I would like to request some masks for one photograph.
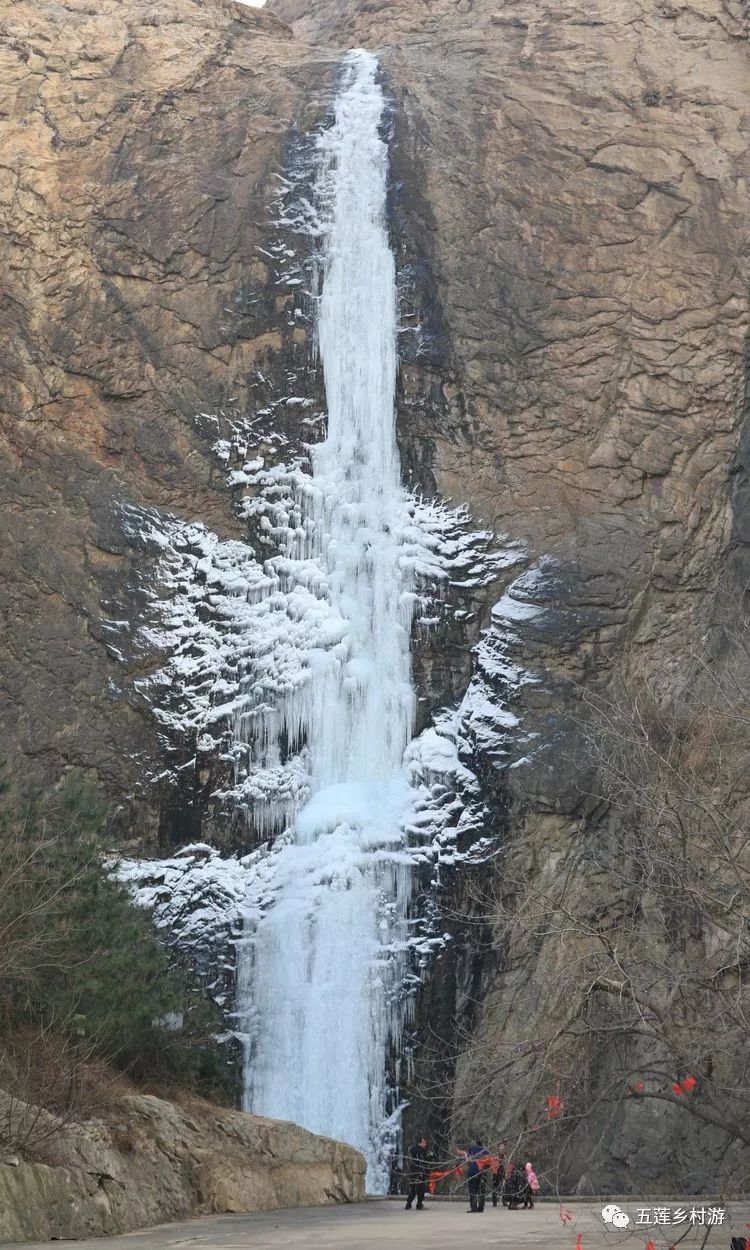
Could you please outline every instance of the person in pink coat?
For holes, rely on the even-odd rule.
[[[525,1166],[526,1180],[526,1184],[523,1203],[524,1209],[529,1208],[533,1208],[534,1204],[533,1199],[535,1195],[539,1193],[539,1182],[536,1174],[532,1166],[531,1162],[526,1162]]]

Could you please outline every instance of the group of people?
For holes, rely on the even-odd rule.
[[[426,1191],[433,1181],[449,1175],[466,1173],[468,1179],[469,1213],[480,1213],[484,1211],[488,1176],[492,1178],[491,1199],[494,1208],[500,1203],[510,1210],[533,1208],[535,1195],[539,1192],[539,1181],[530,1161],[521,1168],[507,1157],[506,1144],[501,1144],[495,1156],[483,1146],[474,1142],[464,1151],[459,1152],[461,1161],[455,1166],[442,1171],[434,1168],[434,1158],[425,1137],[420,1137],[409,1153],[407,1166],[409,1185],[405,1209],[411,1210],[415,1200],[417,1210],[423,1209]]]

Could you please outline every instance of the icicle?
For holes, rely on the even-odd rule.
[[[315,523],[287,554],[297,559],[315,554],[325,573],[333,632],[309,662],[308,677],[261,726],[268,739],[284,731],[292,741],[306,740],[311,799],[298,813],[289,838],[272,852],[272,881],[262,878],[275,900],[259,922],[247,926],[254,938],[244,946],[240,982],[241,1012],[248,1023],[247,1107],[349,1141],[366,1153],[369,1189],[384,1191],[388,1177],[381,1132],[387,1121],[386,1055],[399,1030],[399,953],[405,942],[411,868],[401,821],[409,799],[403,757],[413,726],[414,696],[410,675],[410,635],[414,596],[408,562],[400,559],[410,509],[401,482],[395,434],[396,337],[395,267],[386,229],[387,148],[379,133],[384,107],[376,57],[364,51],[349,54],[332,126],[318,141],[321,169],[317,194],[323,216],[322,283],[317,331],[328,405],[328,437],[312,451],[313,489],[297,496],[296,527],[304,514]],[[288,501],[278,519],[282,528],[290,523]],[[283,586],[284,560],[274,562]],[[300,569],[288,567],[291,586]]]

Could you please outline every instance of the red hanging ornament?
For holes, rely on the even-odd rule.
[[[548,1118],[553,1119],[558,1118],[563,1112],[564,1104],[559,1095],[554,1094],[547,1096],[546,1101],[547,1112]]]

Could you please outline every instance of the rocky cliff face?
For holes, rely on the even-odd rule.
[[[484,769],[482,779],[521,849],[522,874],[543,887],[559,872],[578,877],[593,912],[617,905],[612,886],[575,857],[579,832],[591,821],[576,746],[581,684],[605,690],[614,677],[645,677],[666,694],[684,679],[692,642],[708,627],[716,572],[744,583],[747,576],[745,349],[747,339],[746,188],[748,130],[741,101],[748,84],[746,12],[740,4],[601,3],[597,0],[544,5],[517,0],[422,4],[396,0],[356,5],[275,0],[273,8],[302,39],[375,46],[383,59],[395,99],[399,227],[431,276],[439,347],[403,367],[404,413],[421,442],[421,458],[442,494],[468,502],[474,515],[525,543],[536,577],[512,591],[530,607],[512,613],[513,657],[538,679],[507,695],[520,724],[500,769]],[[555,990],[570,954],[551,933],[546,945],[517,927],[496,940],[469,925],[433,981],[422,1022],[425,1089],[435,1089],[437,1021],[455,1017],[476,1043],[459,1063],[452,1115],[454,1128],[496,1140],[514,1130],[506,1105],[517,1098],[499,1079],[477,1126],[476,1054],[548,1034],[570,1007]],[[591,1164],[584,1140],[564,1151],[562,1183],[615,1184],[713,1183],[724,1137],[661,1112],[620,1117],[599,1126],[613,1145]],[[541,1092],[528,1082],[529,1121],[538,1118]],[[430,1114],[430,1098],[417,1104],[414,1122]]]
[[[2,206],[7,280],[3,315],[2,448],[6,524],[2,556],[4,714],[8,741],[21,758],[32,759],[52,774],[70,765],[95,770],[113,792],[126,796],[160,752],[152,719],[138,710],[125,660],[128,620],[140,616],[139,589],[150,559],[125,539],[122,508],[154,508],[209,525],[226,539],[240,532],[217,461],[210,453],[218,412],[257,407],[263,369],[300,348],[284,314],[289,292],[260,248],[268,239],[285,147],[295,126],[304,127],[325,100],[333,58],[315,58],[274,18],[238,5],[178,0],[156,8],[146,3],[18,4],[2,16],[3,104]],[[159,821],[152,794],[136,821],[153,835]],[[139,661],[130,656],[130,678],[139,676]],[[201,427],[199,413],[211,414],[214,425]]]
[[[111,1235],[200,1214],[272,1210],[284,1206],[314,1206],[363,1200],[365,1162],[354,1149],[288,1124],[196,1104],[188,1110],[150,1095],[125,1097],[105,1122],[99,1120],[67,1127],[43,1140],[44,1113],[0,1095],[4,1119],[35,1117],[41,1144],[35,1149],[40,1161],[0,1160],[0,1232],[3,1242],[70,1239]]]
[[[565,0],[542,4],[528,0],[276,0],[261,14],[230,3],[171,0],[155,8],[137,1],[22,3],[2,18],[4,80],[2,196],[10,284],[2,325],[8,339],[2,393],[7,530],[3,547],[5,740],[53,774],[73,764],[95,769],[130,808],[123,827],[149,845],[201,836],[242,842],[243,831],[209,799],[224,778],[215,754],[153,722],[146,680],[158,660],[133,638],[154,607],[148,591],[167,546],[181,568],[201,564],[208,539],[226,542],[245,533],[226,470],[281,437],[295,449],[310,435],[320,391],[294,257],[299,249],[280,194],[304,169],[297,158],[328,101],[342,46],[365,45],[378,50],[393,103],[392,227],[404,296],[399,438],[411,483],[469,507],[476,523],[518,544],[519,559],[477,591],[458,629],[416,650],[423,713],[464,693],[480,628],[494,625],[509,661],[534,680],[495,683],[497,699],[519,726],[499,743],[498,726],[474,721],[469,746],[493,826],[521,836],[533,874],[563,863],[588,813],[573,764],[579,683],[605,687],[614,676],[646,675],[667,690],[677,685],[693,634],[702,630],[716,570],[745,579],[748,521],[746,388],[748,171],[746,25],[740,0]],[[499,958],[467,929],[437,966],[426,1003],[490,1040],[499,1029],[543,1029],[560,1006],[544,994],[555,955],[518,942]],[[620,1125],[620,1157],[601,1159],[600,1182],[622,1184],[638,1151],[655,1151],[657,1139]],[[713,1170],[715,1143],[693,1137],[684,1149]],[[500,1107],[488,1110],[482,1132],[504,1131]],[[460,1102],[440,1109],[463,1131]],[[209,592],[197,619],[212,620]]]

